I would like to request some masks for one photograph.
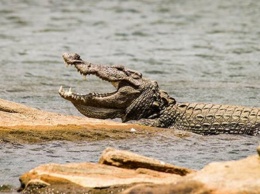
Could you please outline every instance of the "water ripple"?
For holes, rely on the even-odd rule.
[[[1,72],[0,81],[0,98],[11,100],[42,109],[67,114],[79,115],[77,110],[59,97],[58,90],[60,85],[75,87],[78,92],[88,92],[97,90],[101,93],[111,89],[107,85],[92,79],[84,82],[73,68],[65,69],[60,55],[64,52],[78,52],[83,58],[92,62],[108,64],[124,64],[128,68],[140,71],[144,76],[157,81],[161,88],[181,102],[209,102],[227,104],[238,104],[250,106],[259,106],[260,66],[260,49],[259,45],[260,27],[260,1],[251,0],[245,1],[241,0],[219,1],[202,0],[196,1],[167,1],[163,3],[153,0],[148,2],[143,0],[123,1],[116,0],[112,1],[99,0],[95,1],[88,1],[78,0],[73,2],[12,0],[1,2],[0,13],[0,35],[1,45],[0,68]],[[131,140],[109,141],[76,143],[62,142],[54,142],[46,144],[28,145],[1,143],[0,148],[1,173],[0,182],[18,185],[18,176],[34,167],[44,163],[59,162],[59,163],[88,161],[96,162],[102,150],[108,146],[129,150],[179,165],[198,169],[211,161],[222,161],[236,159],[255,153],[255,148],[259,143],[259,137],[237,136],[220,136],[206,137],[196,136],[183,139],[161,135],[157,137]]]

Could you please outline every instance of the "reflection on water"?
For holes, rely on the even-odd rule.
[[[45,110],[76,115],[80,115],[70,103],[60,98],[57,91],[60,85],[67,87],[72,86],[74,90],[81,93],[94,91],[105,92],[113,90],[110,86],[93,78],[84,81],[73,68],[65,68],[60,55],[66,51],[78,52],[85,59],[94,62],[109,64],[124,64],[129,68],[140,71],[144,76],[157,81],[162,88],[167,91],[179,101],[195,102],[193,101],[259,106],[260,88],[260,47],[259,43],[260,33],[260,1],[250,0],[211,1],[207,0],[187,1],[167,0],[163,2],[142,0],[124,1],[115,0],[109,1],[86,1],[80,0],[72,1],[40,1],[11,0],[0,2],[0,46],[1,50],[0,61],[0,98],[22,103]],[[166,161],[189,167],[198,168],[213,160],[223,160],[238,159],[254,152],[255,148],[259,142],[259,138],[244,136],[219,136],[207,137],[195,136],[190,139],[180,139],[160,136],[155,138],[138,139],[134,140],[106,141],[92,143],[86,142],[78,144],[63,142],[54,142],[46,144],[28,145],[19,145],[1,144],[0,156],[0,182],[12,184],[17,181],[20,174],[42,163],[55,162],[71,162],[96,161],[101,152],[105,147],[110,146],[130,150]]]

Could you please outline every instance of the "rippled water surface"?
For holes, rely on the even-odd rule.
[[[113,90],[111,86],[93,78],[84,81],[73,68],[65,68],[60,55],[66,51],[78,52],[84,59],[93,62],[108,64],[123,64],[132,69],[138,70],[146,77],[158,81],[159,85],[178,101],[196,102],[194,101],[228,104],[237,104],[249,106],[259,106],[260,90],[260,11],[260,1],[250,0],[233,0],[227,1],[195,0],[180,1],[176,0],[160,1],[141,0],[125,1],[116,0],[108,1],[85,1],[81,0],[69,1],[47,1],[3,0],[0,4],[0,98],[9,100],[46,110],[69,114],[80,115],[72,105],[59,97],[57,91],[60,85],[67,87],[71,86],[77,92],[86,93],[94,91],[105,92]],[[211,161],[238,159],[256,152],[255,148],[259,143],[259,137],[239,136],[228,136],[224,135],[208,137],[195,136],[183,139],[163,136],[150,138],[129,140],[74,143],[64,142],[53,142],[44,144],[28,145],[0,144],[0,184],[18,185],[18,177],[24,172],[42,163],[57,162],[63,163],[70,162],[97,161],[101,152],[105,147],[110,146],[130,150],[176,164],[198,169]]]
[[[139,138],[128,140],[109,140],[94,142],[70,143],[72,142],[55,142],[30,145],[12,144],[0,144],[1,152],[1,157],[0,161],[1,167],[1,178],[4,183],[19,185],[18,177],[22,174],[41,164],[52,163],[87,162],[97,162],[103,150],[107,147],[112,147],[131,151],[177,165],[195,169],[200,169],[211,161],[223,161],[241,158],[252,154],[256,154],[256,146],[259,141],[259,137],[252,137],[228,135],[210,136],[203,136],[195,135],[191,137],[184,138],[170,137],[164,135],[160,135],[156,137]]]

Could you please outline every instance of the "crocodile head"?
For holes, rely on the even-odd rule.
[[[74,53],[69,54],[64,52],[63,57],[66,64],[74,66],[82,75],[94,75],[103,80],[110,82],[115,88],[115,92],[101,94],[97,93],[81,94],[75,93],[70,90],[66,91],[61,87],[59,91],[60,96],[69,101],[79,110],[79,112],[88,117],[103,119],[114,118],[121,118],[123,122],[130,120],[138,120],[142,118],[153,118],[166,106],[174,101],[163,91],[159,90],[158,84],[154,81],[142,78],[142,74],[136,71],[128,69],[121,65],[116,65],[112,66],[106,65],[95,64],[88,62],[82,60],[78,54]]]

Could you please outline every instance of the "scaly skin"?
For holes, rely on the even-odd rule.
[[[170,106],[165,109],[161,114],[159,118],[154,120],[146,119],[140,121],[147,125],[159,127],[173,127],[182,130],[188,130],[198,134],[209,135],[225,133],[234,134],[240,134],[257,135],[260,130],[260,108],[252,108],[240,106],[210,104],[198,103],[177,103],[176,105]]]
[[[112,66],[95,64],[83,61],[78,54],[73,53],[71,54],[66,53],[62,55],[66,64],[74,66],[82,75],[94,75],[113,84],[117,88],[115,92],[104,94],[91,93],[86,95],[74,93],[70,91],[66,91],[61,87],[59,94],[67,100],[71,101],[78,110],[83,114],[88,117],[103,119],[112,118],[121,118],[123,122],[134,120],[141,124],[157,127],[172,128],[191,131],[195,133],[207,135],[224,133],[235,134],[242,134],[255,135],[260,134],[260,108],[252,108],[240,106],[228,105],[222,105],[198,103],[176,103],[176,100],[168,95],[165,91],[160,90],[157,82],[143,78],[141,73],[127,69],[121,65],[116,65]]]

